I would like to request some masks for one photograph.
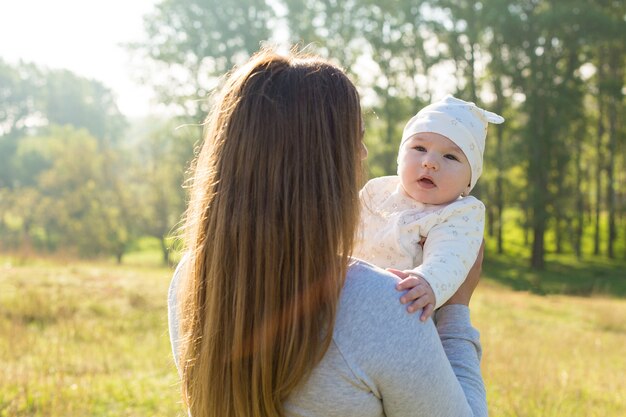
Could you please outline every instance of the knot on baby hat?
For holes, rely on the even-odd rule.
[[[471,102],[467,102],[448,95],[443,99],[426,106],[410,119],[404,129],[401,144],[417,133],[426,132],[436,133],[447,137],[461,148],[468,160],[471,168],[471,179],[470,188],[473,188],[482,172],[483,156],[488,125],[489,123],[500,124],[504,122],[504,117],[483,109]]]

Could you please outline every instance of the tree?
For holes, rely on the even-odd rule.
[[[485,195],[491,203],[486,205],[488,215],[487,222],[489,233],[496,236],[497,252],[500,254],[504,253],[504,212],[506,204],[510,206],[520,202],[515,200],[516,193],[507,192],[513,187],[506,177],[507,167],[518,166],[522,162],[514,157],[520,152],[513,152],[513,136],[515,117],[511,117],[507,113],[512,107],[512,80],[514,72],[514,63],[509,59],[511,55],[502,31],[507,26],[505,8],[508,3],[500,2],[486,5],[481,21],[476,23],[485,26],[482,41],[487,44],[486,49],[490,58],[487,64],[485,76],[485,84],[491,86],[491,90],[495,99],[492,105],[492,109],[496,114],[505,115],[507,122],[493,127],[490,132],[485,152],[486,173],[484,183],[489,177],[489,172],[494,170],[495,176],[491,192]],[[483,186],[483,191],[490,188]]]
[[[185,192],[183,186],[185,179],[185,169],[193,157],[194,144],[199,141],[201,128],[197,125],[181,125],[180,119],[173,119],[164,123],[152,122],[152,128],[147,135],[138,142],[133,152],[136,156],[134,173],[136,188],[135,198],[141,202],[140,222],[142,233],[156,238],[160,241],[163,263],[170,264],[171,239],[177,236],[177,227],[180,223],[185,206]]]
[[[459,1],[443,0],[432,0],[433,6],[446,12],[444,23],[440,25],[437,31],[441,41],[448,47],[448,55],[453,61],[457,70],[457,79],[463,80],[465,84],[457,84],[457,94],[468,101],[479,102],[479,91],[477,71],[477,63],[480,57],[480,43],[482,32],[488,28],[482,15],[484,9],[483,2],[463,0]]]
[[[580,64],[578,55],[572,52],[578,47],[570,40],[578,38],[580,30],[579,16],[572,12],[571,5],[550,4],[546,2],[526,1],[504,7],[498,0],[498,9],[508,14],[501,22],[506,22],[506,27],[495,27],[494,32],[501,33],[512,61],[517,63],[512,76],[512,85],[524,99],[521,109],[529,117],[522,133],[526,145],[528,186],[529,190],[530,223],[533,235],[531,258],[531,266],[540,270],[544,267],[545,234],[548,229],[550,216],[560,212],[567,194],[562,187],[567,183],[562,178],[570,161],[570,154],[562,151],[567,148],[569,130],[566,126],[571,126],[579,115],[576,109],[583,104],[576,73]],[[558,220],[555,227],[561,227]]]
[[[111,91],[100,82],[79,77],[67,70],[48,71],[45,76],[46,82],[43,107],[39,110],[49,125],[71,125],[77,128],[85,128],[97,139],[101,147],[104,142],[113,143],[120,139],[127,125],[126,119],[120,112]]]
[[[152,65],[148,70],[155,70],[145,76],[155,87],[164,102],[175,104],[177,110],[197,123],[207,111],[206,95],[218,84],[219,78],[236,64],[246,59],[259,48],[260,44],[270,38],[271,32],[270,27],[275,11],[265,0],[241,0],[231,1],[207,0],[163,0],[155,6],[155,11],[144,18],[144,28],[147,36],[144,41],[130,45],[131,49],[147,57]],[[164,76],[164,81],[156,78],[155,74]]]
[[[615,258],[614,244],[617,238],[617,229],[616,225],[617,211],[616,185],[615,174],[618,155],[618,140],[620,123],[619,119],[624,110],[623,96],[625,77],[624,65],[626,61],[626,48],[623,41],[618,40],[626,34],[626,24],[623,19],[616,18],[619,14],[624,15],[626,8],[623,3],[610,2],[606,11],[610,21],[609,37],[606,41],[607,54],[606,67],[607,82],[605,98],[607,102],[608,143],[606,168],[607,176],[607,188],[606,192],[608,217],[608,232],[607,251],[610,258]]]
[[[119,209],[110,198],[110,193],[104,180],[102,167],[104,160],[98,148],[97,140],[84,129],[78,130],[70,126],[61,127],[52,126],[39,135],[21,139],[16,153],[15,162],[23,185],[12,193],[13,205],[8,209],[13,218],[19,219],[20,229],[26,239],[42,249],[53,250],[69,248],[84,256],[91,256],[112,253],[119,241],[127,232],[121,219]]]
[[[12,188],[14,185],[12,157],[15,153],[17,146],[17,140],[26,133],[27,129],[39,123],[42,97],[41,92],[42,76],[39,70],[32,65],[21,63],[15,66],[10,65],[0,60],[0,111],[0,187]]]

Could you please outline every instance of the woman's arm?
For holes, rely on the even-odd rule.
[[[394,373],[387,374],[378,384],[386,417],[403,416],[487,416],[486,398],[484,384],[480,371],[480,362],[481,350],[478,332],[471,326],[468,307],[460,305],[442,307],[437,313],[437,329],[432,328],[432,321],[422,324],[423,328],[415,332],[413,338],[407,337],[404,342],[398,341],[397,352],[387,355],[389,370]],[[414,316],[413,321],[418,322]]]
[[[469,308],[461,304],[443,306],[436,312],[437,328],[442,345],[454,373],[465,395],[467,401],[473,413],[472,416],[487,416],[486,394],[484,384],[480,370],[481,348],[478,331],[471,326]]]
[[[480,415],[487,415],[486,398],[482,376],[479,382],[472,373],[476,369],[480,370],[480,361],[482,353],[480,344],[475,342],[473,348],[470,343],[463,343],[462,328],[469,326],[469,304],[474,291],[479,282],[484,254],[484,239],[481,243],[477,257],[464,282],[456,292],[437,313],[436,317],[437,327],[444,349],[459,381],[464,380],[462,386],[472,410],[480,410]],[[467,323],[463,317],[457,316],[461,311],[467,318]],[[472,360],[477,359],[476,363],[467,363],[467,359]],[[476,332],[476,339],[478,343],[478,332]]]
[[[344,295],[345,313],[337,324],[335,340],[352,372],[360,377],[371,392],[381,400],[386,416],[487,416],[487,410],[484,384],[480,370],[481,349],[478,331],[471,326],[468,304],[480,274],[481,250],[479,258],[462,286],[446,305],[436,313],[437,325],[432,321],[420,322],[419,315],[409,315],[398,301],[398,294],[392,289],[395,281],[380,273],[370,278],[371,271],[363,270],[357,272],[358,277],[347,281]]]

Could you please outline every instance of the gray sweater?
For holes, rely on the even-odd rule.
[[[469,308],[461,305],[443,306],[435,315],[436,326],[432,319],[425,322],[419,321],[420,311],[410,315],[399,301],[400,293],[394,288],[399,279],[383,270],[360,261],[350,267],[341,296],[332,342],[321,362],[315,367],[311,375],[286,401],[285,408],[288,416],[298,417],[321,416],[327,417],[412,416],[445,417],[487,416],[486,396],[480,369],[481,350],[478,332],[470,325]],[[179,274],[175,273],[169,292],[169,314],[170,336],[174,353],[177,345],[176,288]]]

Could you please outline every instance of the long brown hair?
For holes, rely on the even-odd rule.
[[[361,115],[358,92],[340,68],[320,59],[295,52],[285,56],[263,49],[228,77],[216,104],[207,121],[203,145],[196,163],[191,197],[185,225],[186,243],[190,256],[184,269],[180,297],[182,306],[180,353],[183,400],[194,417],[215,416],[284,416],[282,403],[320,360],[330,344],[339,296],[347,268],[358,218],[358,188],[360,183]]]

